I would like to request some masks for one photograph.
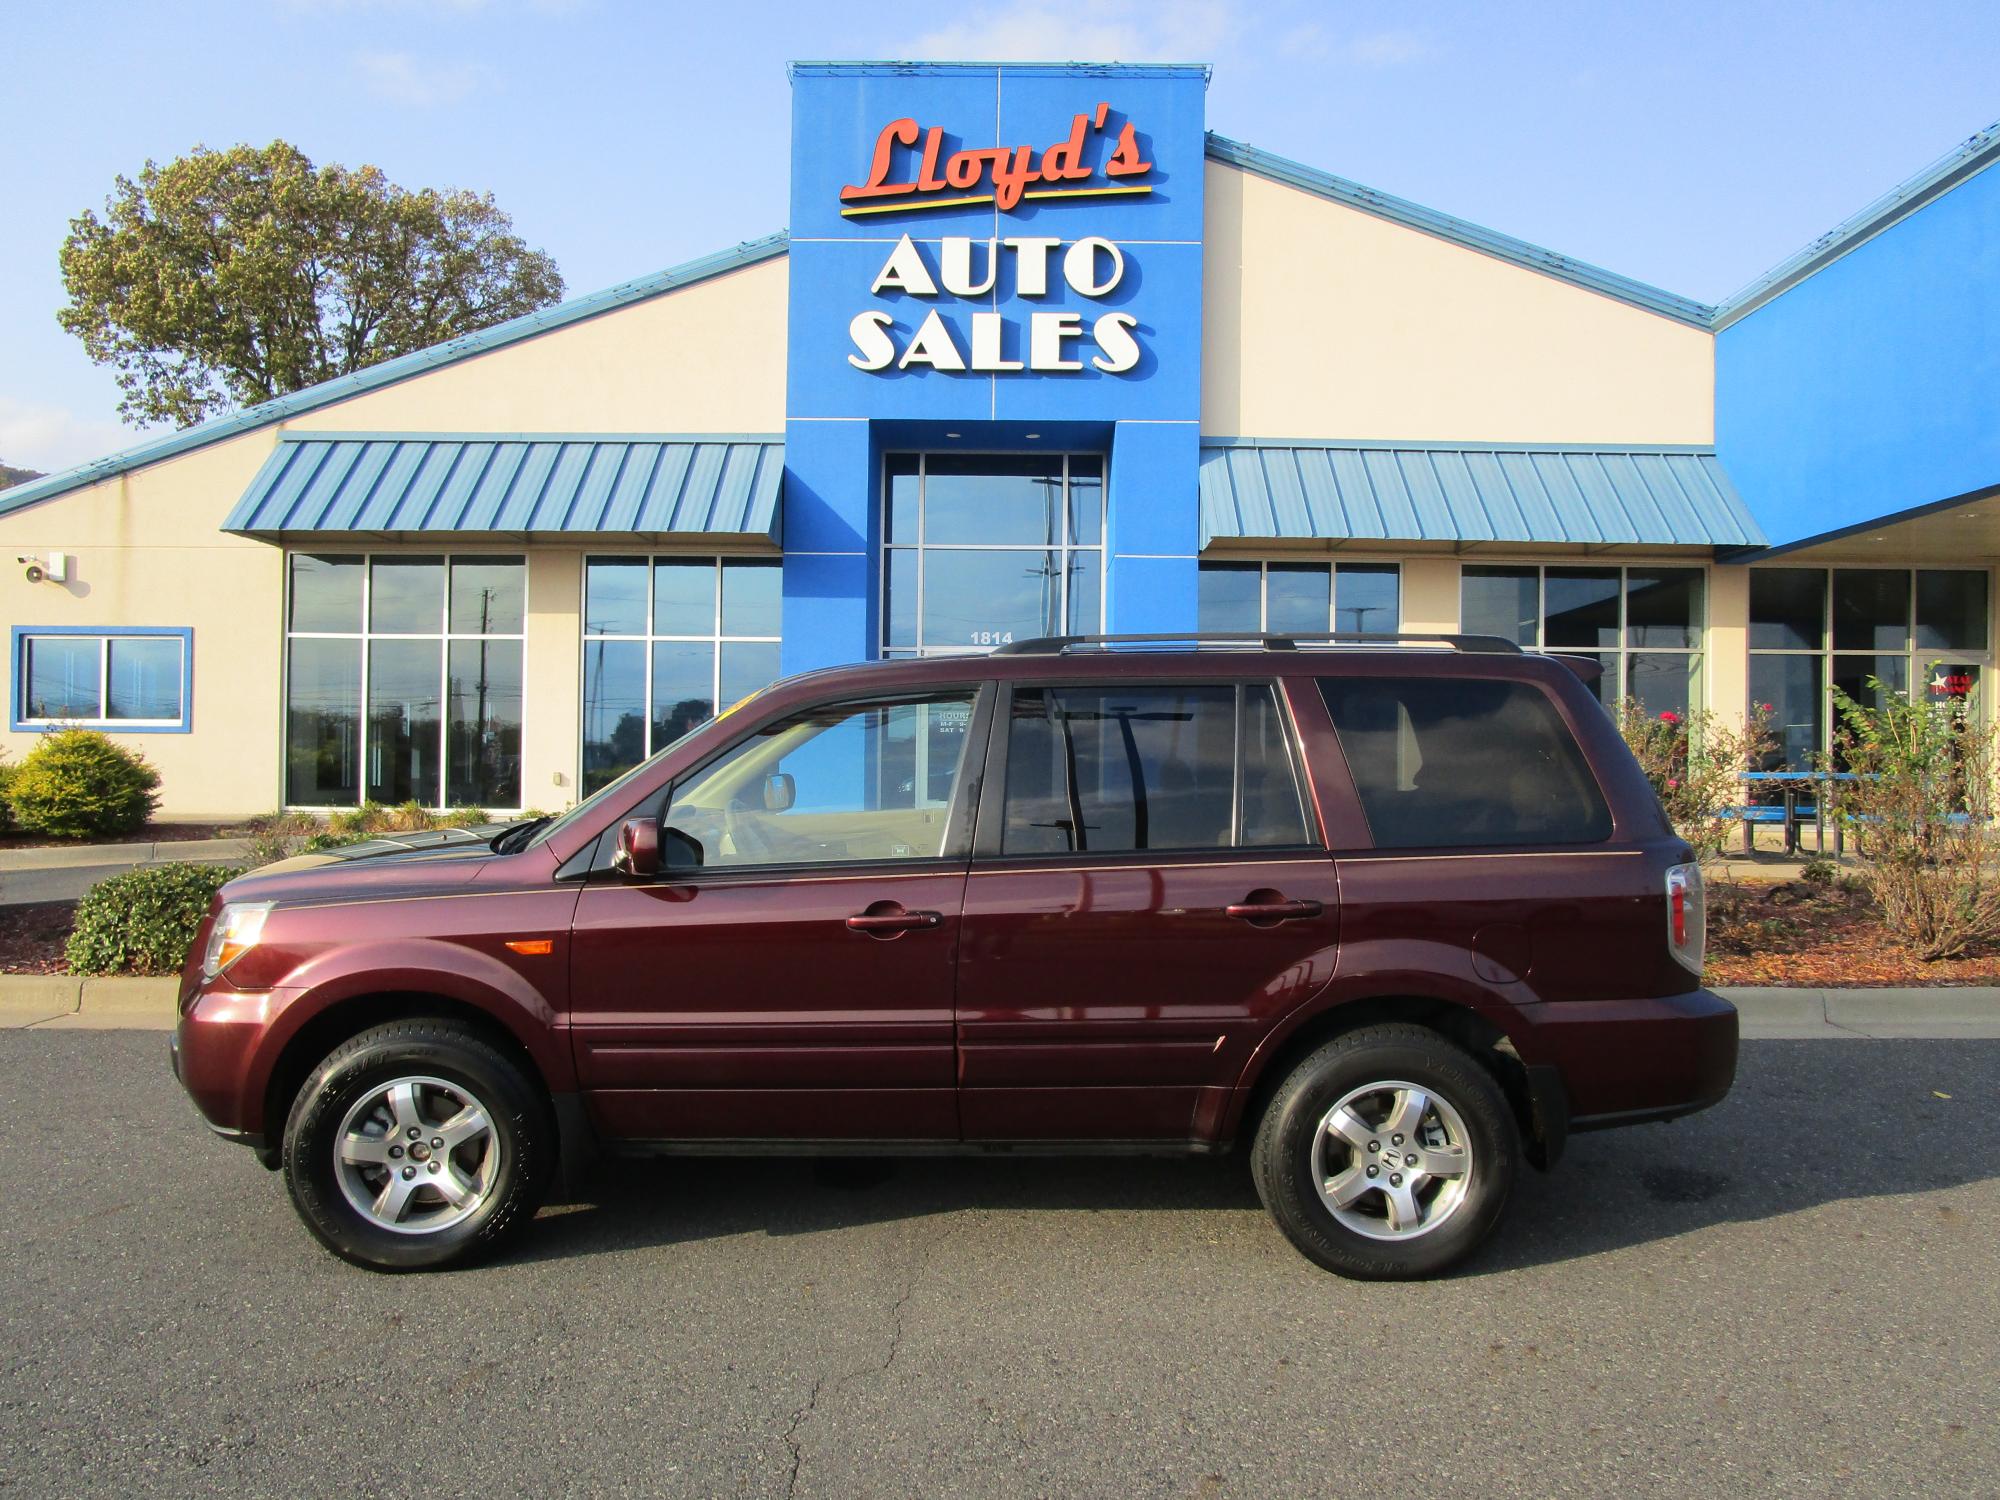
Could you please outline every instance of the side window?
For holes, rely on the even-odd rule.
[[[1277,705],[1267,684],[1195,686],[1075,687],[1016,690],[1013,698],[1005,793],[1004,854],[1107,853],[1301,844],[1308,840],[1302,802]]]
[[[1550,701],[1531,684],[1463,679],[1323,678],[1320,684],[1377,847],[1516,846],[1599,843],[1611,835],[1611,815],[1578,746]]]
[[[969,688],[920,699],[833,705],[768,724],[674,789],[664,822],[700,843],[704,868],[936,858],[944,856],[952,806],[960,786],[975,693]]]

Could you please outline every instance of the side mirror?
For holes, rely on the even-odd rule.
[[[629,879],[649,878],[658,874],[661,866],[659,825],[655,820],[642,818],[627,820],[620,828],[617,840],[617,849],[612,862],[614,870]]]
[[[662,831],[661,844],[665,868],[670,872],[700,868],[704,862],[705,850],[700,841],[679,828],[668,826]]]
[[[796,786],[794,777],[789,773],[775,772],[767,775],[763,790],[763,809],[770,812],[783,812],[793,807],[796,800]]]

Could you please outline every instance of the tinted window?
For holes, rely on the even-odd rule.
[[[1003,853],[1014,854],[1211,849],[1303,843],[1307,838],[1297,783],[1286,748],[1284,727],[1267,684],[1245,689],[1243,778],[1237,777],[1238,689],[1230,684],[1203,686],[1085,687],[1016,690],[1010,726]]]
[[[1530,684],[1442,678],[1330,678],[1320,683],[1377,847],[1517,846],[1600,842],[1611,832],[1611,815],[1571,735],[1548,699]]]
[[[1468,633],[1497,635],[1531,648],[1537,644],[1540,613],[1540,580],[1536,568],[1468,566],[1462,570],[1461,628]]]
[[[1753,649],[1819,649],[1824,645],[1826,605],[1826,573],[1819,569],[1754,569],[1750,576],[1750,644]]]

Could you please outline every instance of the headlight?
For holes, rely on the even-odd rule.
[[[203,962],[203,976],[213,980],[238,958],[257,944],[267,917],[275,903],[259,903],[228,903],[218,915],[211,930]]]

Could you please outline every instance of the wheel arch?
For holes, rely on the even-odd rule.
[[[287,1120],[298,1093],[319,1063],[344,1042],[375,1026],[398,1020],[435,1019],[459,1024],[496,1048],[519,1066],[549,1104],[556,1131],[564,1178],[569,1178],[588,1147],[589,1131],[573,1091],[558,1089],[532,1048],[498,1014],[465,1000],[428,991],[387,989],[343,996],[318,1009],[286,1039],[269,1069],[263,1096],[263,1146],[258,1155],[267,1167],[277,1167]]]
[[[1550,1166],[1562,1150],[1567,1126],[1559,1098],[1549,1098],[1551,1080],[1523,1063],[1506,1028],[1488,1014],[1460,1001],[1413,993],[1383,993],[1346,999],[1314,1010],[1275,1032],[1249,1061],[1232,1094],[1231,1115],[1224,1123],[1224,1135],[1243,1142],[1253,1137],[1272,1096],[1301,1060],[1336,1037],[1370,1025],[1397,1022],[1425,1027],[1463,1049],[1490,1072],[1503,1091],[1519,1127],[1527,1159],[1538,1168]]]

